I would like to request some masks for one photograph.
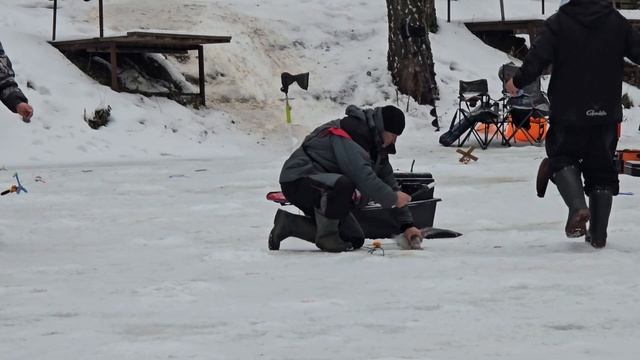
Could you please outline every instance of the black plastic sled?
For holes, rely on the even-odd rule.
[[[436,208],[437,203],[442,200],[438,198],[434,198],[435,183],[431,173],[395,173],[396,180],[402,191],[412,196],[412,200],[408,205],[416,227],[421,229],[433,226]],[[377,204],[371,204],[354,210],[353,213],[359,222],[364,232],[366,238],[390,238],[396,236],[400,225],[395,219],[394,212],[399,210],[394,208],[386,209]]]
[[[444,229],[433,228],[436,206],[438,202],[443,201],[439,198],[434,198],[435,183],[431,173],[395,173],[395,178],[402,191],[412,196],[412,201],[407,205],[412,214],[415,226],[420,229],[428,229],[428,235],[424,238],[447,238],[460,236],[460,233]],[[392,238],[397,235],[400,227],[393,212],[399,210],[394,208],[388,209],[382,208],[379,204],[371,203],[366,206],[354,209],[353,213],[363,229],[366,238],[372,239],[383,238]],[[271,192],[266,195],[268,200],[284,205],[290,204],[281,192]]]

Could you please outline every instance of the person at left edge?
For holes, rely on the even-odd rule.
[[[5,53],[1,43],[0,44],[0,99],[9,110],[20,115],[25,123],[30,122],[33,112],[33,108],[29,104],[27,98],[19,88],[15,80],[15,74],[12,68],[11,61]]]

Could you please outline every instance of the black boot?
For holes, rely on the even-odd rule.
[[[592,191],[589,195],[589,206],[591,214],[591,218],[589,226],[589,230],[587,234],[586,241],[590,243],[595,248],[602,248],[606,246],[607,230],[612,204],[613,195],[611,190],[606,188],[599,188]]]
[[[578,168],[574,166],[568,166],[553,174],[553,180],[557,187],[565,203],[569,208],[569,213],[565,228],[566,237],[575,238],[585,235],[586,231],[586,224],[590,217],[590,213],[587,207],[580,173]]]
[[[365,238],[364,233],[359,223],[353,214],[349,213],[347,216],[340,221],[339,230],[340,237],[351,244],[354,249],[360,249],[364,244]]]
[[[274,219],[274,226],[269,235],[268,246],[270,250],[279,250],[281,241],[291,236],[296,237],[314,243],[316,234],[316,227],[315,222],[311,218],[304,216],[293,214],[283,210],[278,209]]]
[[[549,181],[552,175],[551,170],[549,163],[549,158],[544,158],[540,163],[538,171],[536,180],[536,184],[537,196],[541,198],[544,198]]]
[[[343,241],[339,234],[339,226],[340,220],[327,218],[320,210],[316,209],[315,212],[315,217],[317,229],[315,239],[316,246],[323,251],[332,252],[340,252],[353,250],[353,247],[351,243]]]

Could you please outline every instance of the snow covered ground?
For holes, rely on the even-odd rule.
[[[277,206],[263,199],[267,191],[277,189],[277,175],[291,147],[278,90],[280,71],[312,72],[308,93],[292,87],[295,136],[341,114],[346,104],[381,105],[396,101],[386,67],[386,11],[385,2],[251,0],[105,1],[107,34],[117,34],[139,28],[233,36],[232,44],[207,46],[209,109],[194,111],[164,99],[114,93],[90,80],[46,42],[50,37],[50,0],[0,0],[0,39],[13,62],[20,85],[36,108],[33,122],[27,125],[2,108],[0,187],[13,185],[15,171],[30,193],[0,197],[0,354],[2,359],[518,359],[637,359],[640,330],[640,246],[638,242],[640,181],[621,175],[621,191],[635,193],[615,198],[607,248],[599,251],[563,236],[565,209],[554,187],[542,201],[535,196],[534,176],[544,148],[527,146],[476,151],[480,161],[464,166],[453,149],[439,146],[426,109],[410,103],[408,127],[392,165],[401,170],[429,171],[434,174],[439,202],[435,225],[465,233],[458,239],[426,240],[424,251],[399,251],[386,239],[386,256],[365,251],[328,255],[297,239],[286,240],[278,253],[266,250],[266,238]],[[452,1],[454,23],[445,24],[446,0],[437,1],[441,31],[431,37],[442,98],[438,106],[446,123],[453,113],[458,79],[488,78],[494,94],[499,94],[497,67],[509,57],[478,42],[457,20],[499,17],[498,0],[471,9],[479,0]],[[59,39],[97,36],[96,2],[60,0]],[[115,122],[96,132],[83,123],[82,113],[104,103],[112,106]],[[620,148],[640,147],[638,107],[626,111]],[[505,0],[507,16],[540,16],[540,1]],[[637,105],[640,101],[639,90],[624,86]]]

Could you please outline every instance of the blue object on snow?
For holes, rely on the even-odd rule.
[[[17,172],[15,173],[14,173],[13,177],[15,177],[17,182],[17,188],[16,193],[19,194],[22,192],[28,193],[27,189],[22,186],[19,179]]]

